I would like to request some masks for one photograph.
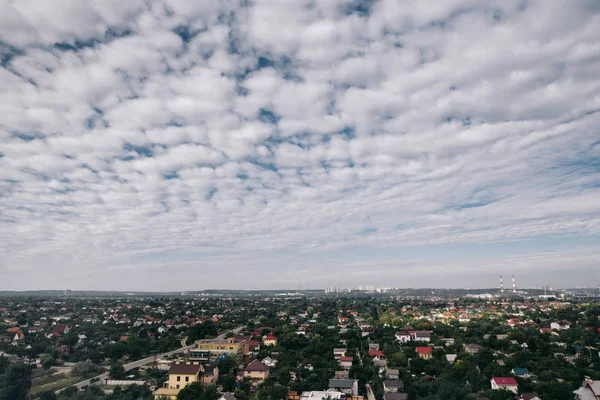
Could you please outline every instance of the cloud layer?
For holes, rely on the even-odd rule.
[[[586,237],[600,234],[600,4],[594,0],[556,1],[368,1],[184,1],[8,1],[0,4],[0,289],[50,287],[110,288],[111,282],[86,279],[132,269],[148,279],[121,284],[121,288],[189,289],[210,286],[243,287],[294,286],[309,273],[312,286],[329,286],[335,279],[325,272],[321,281],[313,275],[322,255],[360,247],[369,253],[422,246],[467,245],[553,236]],[[599,265],[598,251],[579,251],[575,240],[568,253],[591,269]],[[244,269],[244,259],[248,265],[243,283],[227,277],[202,279],[220,267],[233,273]],[[387,262],[378,263],[373,256],[368,265],[374,276],[387,273]],[[344,271],[345,259],[331,259],[321,271]],[[464,271],[458,266],[448,273],[449,286],[457,283]],[[490,273],[505,262],[489,260],[480,267]],[[266,278],[260,263],[271,265],[279,279]],[[288,266],[281,252],[305,261]],[[357,273],[347,284],[369,284]],[[180,281],[179,267],[186,270],[191,282]],[[408,271],[414,267],[400,263],[398,269]]]

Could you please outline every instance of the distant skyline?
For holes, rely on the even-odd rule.
[[[39,1],[0,1],[0,290],[72,289],[77,290],[182,291],[206,289],[268,289],[365,285],[407,287],[498,287],[498,276],[515,274],[518,287],[551,285],[557,287],[596,286],[600,283],[600,2],[593,0],[524,1],[520,0],[449,0],[431,1],[362,0],[204,1],[173,0]]]

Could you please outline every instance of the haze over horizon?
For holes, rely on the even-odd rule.
[[[211,288],[254,289],[371,285],[389,287],[496,287],[501,273],[507,286],[513,273],[519,287],[548,285],[558,287],[597,286],[600,281],[600,2],[593,0],[556,1],[490,0],[413,1],[377,0],[191,1],[186,0],[0,1],[0,290],[62,289],[144,291],[185,291]]]

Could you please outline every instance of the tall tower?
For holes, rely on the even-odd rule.
[[[513,293],[514,294],[516,294],[516,286],[514,274],[512,276]]]
[[[500,289],[502,294],[504,293],[503,278],[501,274],[500,276]]]

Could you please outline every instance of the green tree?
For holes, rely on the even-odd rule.
[[[121,364],[117,363],[113,363],[110,368],[109,371],[109,378],[119,380],[124,378],[125,376],[125,372],[124,368]]]
[[[0,375],[0,400],[24,400],[28,398],[28,392],[31,386],[31,367],[22,363],[16,363],[10,365],[4,374]]]
[[[40,395],[40,400],[57,400],[57,396],[54,391],[49,390],[49,391],[42,392]]]
[[[178,400],[216,400],[220,397],[215,385],[210,385],[205,387],[199,382],[194,382],[189,385],[185,386],[179,393]]]

